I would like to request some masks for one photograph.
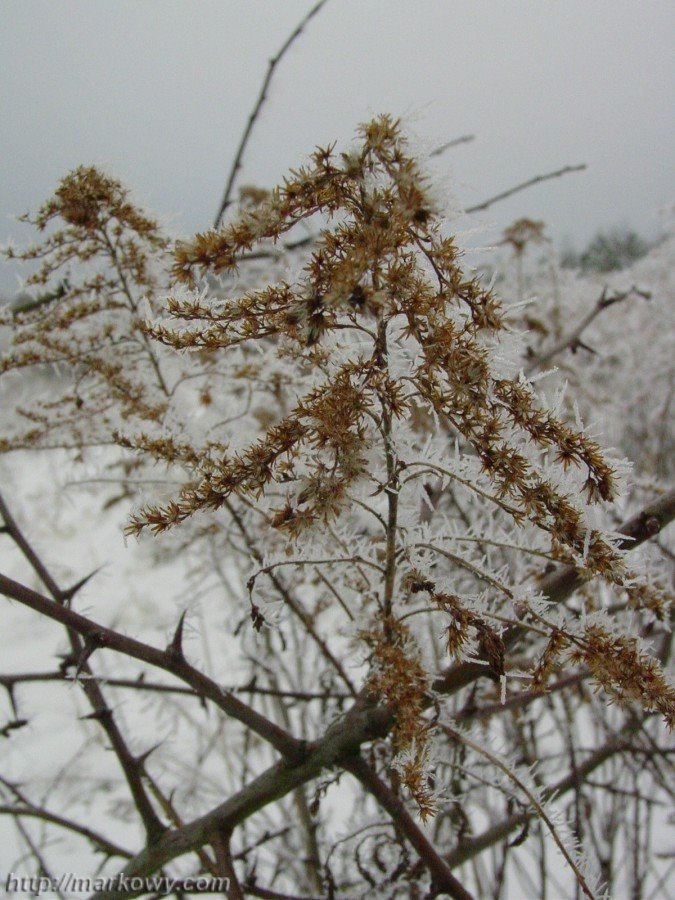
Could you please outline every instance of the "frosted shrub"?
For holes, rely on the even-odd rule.
[[[241,724],[241,737],[229,736],[227,795],[190,797],[162,754],[126,757],[121,743],[112,741],[146,831],[147,846],[127,861],[125,873],[147,875],[196,849],[195,867],[232,878],[232,895],[287,896],[256,890],[325,892],[329,895],[421,896],[424,889],[466,898],[483,877],[463,867],[461,881],[450,871],[496,843],[503,847],[502,879],[511,831],[525,845],[532,816],[563,855],[583,894],[594,897],[593,881],[575,843],[584,838],[578,821],[572,835],[551,803],[618,752],[619,742],[586,768],[581,780],[559,785],[556,765],[547,765],[535,721],[524,730],[523,708],[545,709],[541,722],[567,736],[616,703],[629,711],[612,725],[621,742],[659,717],[672,726],[675,693],[664,677],[656,650],[640,637],[647,625],[666,647],[667,593],[659,577],[643,578],[626,552],[660,530],[675,513],[672,496],[656,501],[619,535],[601,525],[620,488],[622,470],[581,427],[541,400],[523,371],[522,346],[499,299],[464,269],[433,192],[393,118],[383,116],[363,126],[352,150],[319,149],[275,191],[252,194],[229,224],[175,245],[170,276],[166,242],[155,224],[132,207],[120,185],[90,168],[70,174],[34,222],[41,229],[57,218],[67,224],[23,256],[46,260],[34,283],[47,289],[65,264],[94,268],[25,312],[5,316],[15,340],[1,367],[6,377],[35,364],[58,363],[72,375],[64,393],[17,412],[3,448],[108,444],[140,473],[160,462],[183,487],[142,498],[119,476],[136,501],[126,533],[152,533],[191,562],[198,583],[220,572],[205,638],[214,648],[236,639],[227,677],[220,661],[208,675],[183,652],[183,617],[165,652],[79,617],[57,594],[52,602],[4,578],[3,592],[66,625],[77,636],[68,672],[78,679],[106,647],[176,675],[221,716]],[[266,261],[294,227],[308,219],[320,229],[306,257],[289,253],[285,270],[271,283]],[[246,680],[247,704],[219,686],[235,669]],[[192,735],[195,779],[207,754],[203,738]],[[463,723],[484,718],[490,742],[467,732]],[[496,837],[477,835],[487,813]],[[294,792],[290,826],[283,797]],[[340,804],[359,810],[345,824]],[[599,696],[583,687],[588,677],[604,692]],[[582,603],[567,602],[578,588]]]

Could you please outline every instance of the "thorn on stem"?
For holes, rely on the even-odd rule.
[[[182,643],[183,643],[184,624],[187,610],[184,610],[181,615],[173,637],[171,642],[166,649],[174,661],[181,661],[185,660]]]
[[[73,598],[78,591],[92,578],[100,571],[102,567],[98,567],[75,584],[65,591],[61,592],[60,599],[63,604],[69,607]]]
[[[25,719],[18,718],[8,721],[0,730],[0,736],[7,738],[9,738],[11,731],[17,730],[24,727],[29,724],[29,720]]]
[[[113,711],[108,707],[106,706],[95,710],[91,713],[78,717],[82,721],[91,720],[101,722],[108,722],[113,720]]]
[[[86,636],[82,651],[78,660],[74,677],[77,679],[82,671],[88,660],[95,650],[105,645],[106,641],[105,634],[100,631],[94,631]]]
[[[145,764],[150,755],[161,746],[161,742],[159,742],[134,759],[134,763],[136,767],[139,771],[144,771]]]

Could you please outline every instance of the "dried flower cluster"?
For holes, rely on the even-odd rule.
[[[246,360],[255,344],[288,363],[294,385],[292,408],[253,442],[232,452],[210,446],[198,451],[191,478],[176,500],[147,507],[133,517],[128,532],[164,531],[203,510],[219,510],[234,497],[265,511],[267,524],[291,543],[305,537],[306,529],[322,530],[351,511],[355,502],[382,525],[365,529],[382,544],[380,585],[366,578],[378,622],[396,622],[409,611],[404,589],[410,563],[427,576],[440,569],[447,579],[447,560],[470,571],[501,594],[480,613],[469,600],[432,590],[432,603],[449,617],[448,648],[455,655],[475,653],[486,660],[497,678],[504,674],[504,646],[498,630],[485,620],[495,612],[555,630],[527,600],[464,557],[449,556],[424,538],[427,531],[417,475],[435,473],[421,441],[406,425],[417,414],[437,423],[435,442],[458,442],[489,489],[489,500],[518,526],[528,523],[549,534],[552,557],[576,565],[586,578],[597,574],[621,586],[626,575],[621,552],[590,523],[579,493],[590,503],[612,500],[616,494],[616,476],[597,443],[538,404],[533,388],[518,372],[507,374],[497,361],[506,319],[497,297],[462,272],[454,239],[444,235],[434,198],[395,121],[385,116],[363,127],[359,148],[337,156],[331,147],[314,152],[310,166],[293,173],[281,186],[222,230],[205,233],[176,248],[175,278],[194,286],[197,275],[234,271],[242,256],[264,241],[277,241],[297,222],[322,214],[327,220],[308,262],[294,280],[213,300],[201,293],[168,298],[168,317],[147,327],[148,336],[178,350],[200,349],[214,355],[242,348]],[[605,671],[604,684],[617,684],[616,671],[604,668],[605,652],[579,631],[574,638],[596,662],[592,672]],[[638,656],[628,694],[654,705],[645,692]],[[397,705],[398,731],[407,733],[402,717],[418,718],[414,702]],[[387,644],[399,632],[376,625],[371,634]],[[402,744],[425,747],[421,723]],[[173,443],[153,447],[160,458],[173,459]],[[443,516],[443,497],[435,498],[435,516]],[[663,695],[662,712],[672,706],[672,697]],[[380,661],[393,649],[374,651]],[[148,449],[146,436],[136,446]],[[286,543],[285,554],[298,554]]]
[[[120,184],[92,167],[79,167],[62,180],[55,194],[33,218],[25,216],[21,219],[47,235],[44,242],[19,253],[9,248],[8,256],[39,263],[38,271],[26,281],[33,294],[29,302],[3,313],[2,324],[13,330],[12,350],[0,359],[0,375],[27,368],[47,365],[57,367],[50,380],[58,380],[58,372],[66,372],[73,377],[62,383],[63,390],[44,399],[32,397],[30,405],[16,410],[19,423],[14,434],[0,439],[0,449],[65,445],[75,447],[108,441],[120,419],[160,420],[167,406],[167,390],[156,354],[140,328],[139,305],[143,297],[153,299],[159,284],[159,258],[168,245],[155,222],[137,210]]]

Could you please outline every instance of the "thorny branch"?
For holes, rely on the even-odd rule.
[[[114,712],[107,703],[103,690],[92,674],[88,660],[89,646],[86,640],[82,642],[77,632],[68,629],[73,665],[77,665],[77,671],[86,676],[79,682],[93,710],[89,718],[99,722],[109,739],[128,784],[134,803],[142,821],[149,841],[161,834],[165,827],[157,815],[147,794],[142,777],[145,757],[136,757],[132,754],[122,733],[115,720]],[[87,582],[88,578],[83,579],[67,592],[61,590],[26,539],[7,507],[4,499],[0,494],[0,511],[6,532],[26,557],[51,594],[55,603],[64,606],[72,601],[78,590]]]
[[[647,300],[651,299],[651,294],[634,286],[628,290],[607,295],[606,288],[591,310],[568,335],[564,336],[559,342],[539,353],[531,352],[531,361],[528,367],[528,373],[535,369],[544,367],[563,351],[568,350],[574,353],[580,348],[595,352],[587,345],[581,341],[581,336],[588,327],[603,311],[616,304],[620,303],[633,296],[637,296]]]
[[[282,731],[264,720],[251,710],[234,708],[216,686],[185,663],[178,666],[167,652],[157,650],[102,626],[0,575],[0,592],[46,616],[62,623],[85,638],[96,635],[96,646],[113,650],[171,672],[189,683],[199,695],[218,703],[225,712],[238,717],[287,755],[288,761],[278,762],[241,791],[199,819],[158,836],[122,870],[127,875],[149,875],[168,862],[209,842],[209,835],[220,829],[232,829],[259,810],[319,776],[323,770],[337,765],[365,780],[389,813],[394,815],[417,849],[424,854],[428,843],[400,802],[385,794],[386,788],[375,781],[355,754],[363,744],[386,735],[392,726],[391,711],[373,705],[362,695],[348,712],[318,741],[304,745],[283,732],[283,740],[273,739],[269,732]],[[629,519],[620,530],[627,536],[627,549],[633,548],[656,534],[675,517],[675,492]],[[536,813],[516,814],[451,855],[441,868],[436,869],[436,853],[421,858],[441,887],[446,864],[453,868],[483,849],[502,839]],[[578,768],[573,779],[565,778],[550,789],[550,796],[558,796],[594,770],[611,755],[624,747],[627,732],[622,731],[620,736],[592,755],[584,765]],[[469,684],[485,671],[483,666],[467,664],[449,672],[433,685],[438,693],[449,693]],[[580,583],[567,569],[548,577],[552,595],[561,603]],[[453,882],[456,897],[469,897],[460,884]],[[99,897],[112,898],[122,894],[108,893]],[[632,733],[636,727],[632,719],[627,728]]]
[[[0,593],[25,605],[52,620],[59,622],[83,637],[90,652],[104,648],[118,652],[170,673],[187,683],[201,696],[209,700],[226,713],[255,731],[283,755],[293,758],[302,753],[302,742],[293,738],[278,726],[227,692],[205,675],[190,665],[181,654],[177,654],[172,648],[161,650],[105,627],[5,576],[0,573]]]

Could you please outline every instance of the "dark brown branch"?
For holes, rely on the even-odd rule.
[[[567,166],[558,170],[545,174],[537,176],[510,189],[496,195],[474,206],[466,208],[465,213],[470,214],[485,210],[494,204],[534,185],[570,173],[584,170],[588,167],[585,163],[580,165]]]
[[[172,674],[189,685],[200,695],[210,700],[224,712],[253,730],[285,756],[295,758],[301,750],[302,742],[294,738],[274,723],[239,700],[184,660],[177,660],[167,651],[163,651],[103,626],[92,620],[54,602],[40,594],[0,573],[0,593],[75,631],[87,640],[95,649],[106,648],[138,660]]]
[[[143,761],[135,758],[115,720],[113,711],[108,705],[100,685],[92,675],[87,659],[90,652],[87,642],[83,643],[76,631],[67,628],[73,660],[77,661],[78,670],[88,676],[81,680],[81,686],[93,711],[89,717],[98,721],[108,737],[128,785],[134,804],[143,823],[148,841],[156,839],[165,828],[154,809],[142,781]],[[0,494],[0,510],[7,533],[19,548],[50,592],[55,602],[64,608],[89,578],[83,579],[69,591],[62,591],[23,534]]]
[[[307,744],[304,755],[294,763],[282,760],[270,767],[241,790],[203,816],[184,826],[166,833],[131,860],[122,873],[127,876],[148,876],[172,860],[201,847],[210,841],[213,834],[218,829],[231,830],[266,806],[280,799],[296,788],[314,779],[326,768],[343,765],[344,761],[352,757],[362,743],[385,735],[391,724],[390,714],[363,700],[358,700],[344,717],[332,725],[321,740]],[[97,900],[111,900],[132,895],[114,891],[97,894]]]
[[[633,286],[630,290],[616,293],[608,297],[605,289],[592,309],[571,332],[550,348],[542,353],[534,355],[528,368],[528,372],[544,366],[563,351],[568,350],[574,353],[576,349],[582,346],[581,336],[588,326],[605,310],[611,306],[621,302],[634,295],[641,297],[647,301],[652,295]]]
[[[230,847],[231,835],[230,831],[219,830],[215,832],[211,839],[211,844],[213,848],[219,875],[226,877],[228,880],[228,888],[227,895],[230,900],[244,900],[244,895],[235,870]]]
[[[233,856],[233,860],[245,860],[248,855],[255,849],[277,838],[286,836],[291,829],[289,825],[272,832],[266,831],[262,836],[253,843],[241,850]]]
[[[370,766],[360,756],[343,764],[347,769],[390,815],[400,830],[418,853],[421,861],[431,874],[434,894],[444,893],[457,900],[473,900],[472,896],[452,873],[449,866],[441,857],[407,810],[402,800],[393,793]]]
[[[278,64],[294,42],[301,34],[305,27],[313,17],[317,15],[328,0],[319,0],[303,18],[299,24],[286,40],[276,55],[271,58],[255,104],[250,114],[233,162],[221,203],[214,221],[214,228],[218,228],[225,212],[231,202],[231,196],[238,172],[241,167],[242,159],[256,121],[263,105],[267,98],[267,92]]]

